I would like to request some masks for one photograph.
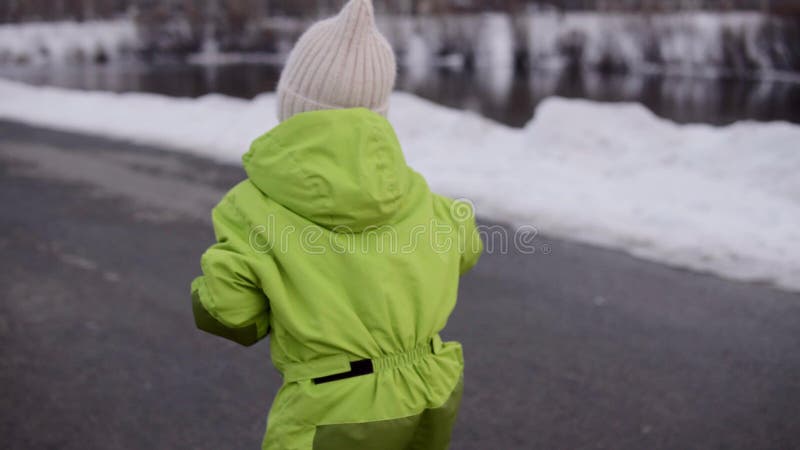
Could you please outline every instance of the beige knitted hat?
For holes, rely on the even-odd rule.
[[[337,16],[316,23],[301,36],[291,53],[278,85],[278,118],[283,121],[298,113],[316,110],[364,107],[386,116],[396,76],[396,64],[393,50],[388,42],[377,29],[371,0],[350,0]]]

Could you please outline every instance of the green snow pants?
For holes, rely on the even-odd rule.
[[[281,368],[284,376],[284,382],[270,410],[265,438],[262,446],[262,450],[444,450],[448,448],[463,391],[463,358],[461,346],[458,342],[444,342],[438,336],[407,352],[372,359],[372,373],[326,382],[319,380],[350,370],[350,362],[344,357],[329,357],[308,363]]]

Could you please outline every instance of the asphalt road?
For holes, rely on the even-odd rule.
[[[261,443],[268,407],[281,379],[269,362],[266,342],[248,350],[195,331],[190,308],[189,282],[198,272],[198,257],[214,239],[207,214],[226,189],[244,177],[242,170],[151,148],[0,122],[0,436],[0,447],[10,449],[256,449]],[[800,295],[785,293],[763,286],[735,283],[638,260],[620,253],[542,237],[537,255],[489,254],[463,282],[458,307],[443,336],[463,342],[467,363],[464,401],[452,449],[800,449]]]

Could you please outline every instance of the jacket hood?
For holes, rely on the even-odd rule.
[[[265,194],[286,208],[321,226],[343,232],[350,231],[359,232],[369,227],[388,224],[403,209],[409,187],[411,175],[394,130],[385,117],[363,108],[316,111],[295,115],[253,142],[250,150],[243,158],[244,167],[250,180]]]

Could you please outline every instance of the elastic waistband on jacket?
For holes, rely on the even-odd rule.
[[[291,382],[312,379],[316,381],[327,379],[332,380],[362,375],[414,364],[428,355],[440,353],[443,345],[442,338],[438,334],[423,343],[406,352],[383,356],[371,359],[355,361],[350,361],[346,355],[337,355],[320,358],[308,362],[287,365],[283,372],[284,382]]]

